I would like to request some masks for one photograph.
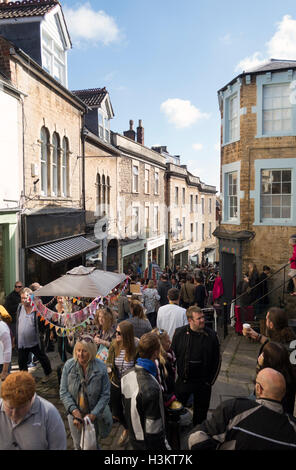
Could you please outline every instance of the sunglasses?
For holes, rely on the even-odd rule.
[[[165,333],[165,330],[161,329],[159,329],[159,334],[160,336]]]
[[[116,329],[115,334],[121,336],[121,332],[117,330]]]
[[[20,285],[15,285],[15,288],[22,288],[24,286]]]
[[[94,343],[94,341],[92,337],[84,336],[83,336],[79,338],[78,342]]]

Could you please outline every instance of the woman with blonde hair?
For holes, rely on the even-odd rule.
[[[84,335],[78,339],[74,347],[73,358],[68,360],[64,366],[61,379],[60,390],[60,398],[68,414],[68,421],[75,450],[80,450],[80,442],[83,419],[87,416],[95,426],[96,436],[104,438],[108,435],[111,430],[112,424],[112,416],[108,405],[110,396],[110,385],[107,370],[105,364],[96,358],[97,346],[90,335]]]
[[[155,284],[153,280],[149,280],[147,287],[143,292],[143,305],[146,310],[146,314],[149,321],[153,329],[156,325],[156,320],[160,297],[156,288],[155,289]]]
[[[128,434],[126,421],[124,415],[121,397],[121,378],[124,372],[125,372],[134,366],[136,357],[136,348],[139,340],[135,338],[133,325],[128,321],[122,321],[117,326],[115,340],[113,340],[109,349],[108,357],[106,363],[111,384],[110,395],[110,402],[113,416],[120,422],[124,429],[118,442],[120,446],[126,442]]]
[[[133,325],[134,329],[134,335],[138,338],[140,339],[142,335],[151,331],[152,327],[144,312],[143,306],[142,305],[140,301],[136,300],[132,300],[130,304],[130,309],[132,316],[132,317],[127,319],[127,321],[131,323]]]

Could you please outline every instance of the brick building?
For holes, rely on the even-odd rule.
[[[219,240],[220,262],[224,284],[226,300],[232,299],[234,292],[234,287],[239,281],[249,262],[254,262],[260,271],[265,264],[275,270],[287,263],[291,254],[291,248],[288,244],[289,236],[295,232],[296,220],[296,193],[295,189],[296,173],[296,112],[294,90],[296,71],[296,61],[271,60],[267,64],[247,73],[243,73],[236,77],[218,92],[219,103],[221,115],[221,165],[222,219],[220,227],[214,232]]]

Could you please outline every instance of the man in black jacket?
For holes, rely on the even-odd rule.
[[[6,298],[4,306],[5,308],[11,316],[12,317],[12,321],[10,325],[11,331],[14,339],[15,339],[16,319],[16,314],[18,306],[19,305],[21,301],[20,292],[23,287],[21,281],[16,281],[15,284],[14,289]]]
[[[214,411],[210,419],[205,421],[194,429],[190,435],[188,443],[190,450],[296,450],[296,419],[292,416],[284,413],[281,403],[286,387],[285,380],[282,374],[270,368],[265,368],[258,373],[256,380],[256,401],[245,398],[237,398],[225,401]]]
[[[193,425],[201,423],[207,416],[211,395],[211,388],[217,377],[220,369],[221,361],[219,340],[215,331],[205,326],[205,319],[202,311],[198,306],[193,306],[188,308],[186,313],[189,325],[184,326],[176,329],[172,342],[172,348],[176,356],[177,366],[176,396],[185,406],[190,395],[193,394],[194,399],[193,406]]]
[[[168,276],[167,274],[163,274],[158,282],[157,289],[160,296],[160,301],[159,299],[160,307],[169,303],[167,296],[169,290],[172,286],[170,281],[168,280]]]
[[[159,337],[153,333],[146,333],[140,339],[138,346],[139,356],[134,367],[126,372],[121,379],[121,389],[124,407],[125,418],[127,423],[130,443],[134,450],[154,450],[158,452],[169,449],[165,435],[165,423],[162,390],[156,378],[157,374],[157,369],[154,361],[159,356],[160,348],[160,344]]]

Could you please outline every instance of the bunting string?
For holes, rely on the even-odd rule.
[[[40,320],[45,322],[45,325],[49,325],[50,330],[54,328],[58,336],[67,336],[85,328],[91,323],[95,316],[97,309],[104,304],[104,299],[106,299],[109,303],[114,305],[118,299],[125,291],[128,285],[129,278],[127,277],[125,281],[122,290],[118,292],[121,284],[113,289],[109,295],[105,297],[100,296],[96,298],[87,306],[75,312],[67,312],[61,313],[55,312],[49,309],[48,306],[52,301],[51,301],[45,305],[42,303],[41,298],[31,294],[31,305],[37,312],[37,316],[40,317]],[[73,297],[70,301],[79,305],[83,302],[78,298]]]

